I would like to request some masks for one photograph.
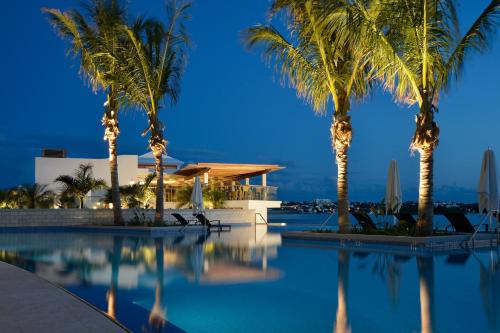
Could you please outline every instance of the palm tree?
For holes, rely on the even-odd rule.
[[[124,30],[128,38],[128,53],[122,53],[122,57],[118,63],[122,66],[119,71],[128,75],[120,78],[122,83],[126,88],[125,92],[129,101],[144,111],[148,120],[148,126],[143,135],[149,134],[149,146],[153,153],[155,160],[155,169],[157,182],[156,191],[155,223],[163,223],[164,194],[162,157],[166,152],[167,142],[164,138],[164,126],[160,118],[160,110],[165,99],[169,99],[173,104],[177,101],[180,90],[180,81],[185,65],[185,48],[189,43],[184,24],[188,18],[187,11],[191,4],[183,3],[177,5],[175,0],[168,0],[167,5],[167,25],[154,20],[145,21],[139,26],[132,28],[124,26]]]
[[[155,191],[151,188],[151,184],[157,175],[153,174],[149,174],[142,182],[130,185],[124,186],[120,186],[120,193],[123,204],[128,208],[139,208],[137,207],[147,208],[149,202],[155,195]],[[111,191],[108,190],[105,201],[107,202],[111,202]]]
[[[117,154],[117,139],[120,133],[118,119],[118,113],[121,106],[120,98],[123,94],[115,79],[118,73],[114,55],[123,48],[119,45],[123,41],[122,25],[126,23],[126,9],[120,0],[89,0],[82,3],[85,15],[76,10],[70,10],[64,13],[57,9],[43,9],[49,15],[49,20],[61,37],[71,43],[70,55],[79,56],[81,73],[90,84],[94,90],[101,90],[106,92],[106,99],[102,121],[105,130],[104,139],[108,142],[113,210],[115,224],[121,224],[123,220],[120,201]]]
[[[21,190],[21,186],[18,187],[0,191],[0,208],[13,209],[23,208],[24,201]]]
[[[74,176],[68,175],[62,175],[56,178],[55,182],[61,183],[63,185],[63,189],[62,194],[77,197],[79,201],[79,209],[83,208],[84,199],[88,193],[93,190],[105,188],[107,186],[104,180],[98,179],[93,178],[93,174],[92,170],[93,166],[90,164],[80,164],[77,170],[75,171]]]
[[[8,190],[2,190],[4,189],[0,190],[0,208],[7,208],[8,204]]]
[[[453,78],[459,78],[465,61],[472,52],[485,52],[491,42],[491,35],[499,24],[500,0],[491,0],[489,4],[477,18],[465,34],[461,36],[458,28],[459,24],[454,2],[450,0],[430,0],[408,1],[400,0],[378,1],[346,1],[349,18],[348,25],[359,43],[365,46],[359,48],[369,60],[372,71],[388,90],[392,91],[397,101],[411,105],[417,104],[419,110],[416,120],[416,129],[411,142],[411,149],[420,153],[420,176],[417,232],[422,235],[432,235],[433,222],[433,153],[439,142],[439,128],[433,118],[439,107],[439,100],[443,92],[447,91]]]
[[[27,184],[19,187],[18,190],[22,199],[23,205],[24,207],[32,209],[37,208],[48,208],[54,205],[55,194],[51,191],[47,189],[47,185],[43,185],[36,183],[32,184]]]
[[[351,231],[351,224],[349,220],[348,195],[348,149],[352,140],[352,125],[349,113],[352,97],[361,98],[369,92],[369,82],[363,57],[357,55],[347,35],[339,29],[333,32],[324,24],[327,17],[341,17],[341,1],[288,0],[275,0],[270,8],[271,17],[282,11],[287,17],[286,25],[291,38],[287,39],[273,25],[258,25],[246,30],[245,37],[247,45],[251,48],[258,44],[264,46],[263,55],[266,61],[274,61],[284,84],[286,80],[297,90],[297,95],[310,103],[316,113],[324,113],[331,98],[333,105],[333,116],[330,130],[332,147],[335,153],[337,168],[337,184],[339,232],[345,233]]]

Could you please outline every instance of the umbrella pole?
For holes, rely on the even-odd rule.
[[[498,228],[499,220],[499,213],[497,210],[496,215],[496,225],[497,241],[497,248],[500,244],[499,245],[500,240],[499,227]]]

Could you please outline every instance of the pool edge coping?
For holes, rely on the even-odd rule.
[[[47,283],[47,284],[60,290],[70,297],[88,307],[101,316],[112,322],[112,323],[120,328],[127,333],[134,333],[123,324],[117,320],[108,315],[107,313],[100,309],[96,306],[85,300],[61,286],[50,281],[34,273],[22,268],[7,262],[1,261],[2,264],[9,266],[17,270],[20,270],[33,276],[37,279]]]

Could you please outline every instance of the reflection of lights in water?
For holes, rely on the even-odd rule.
[[[345,251],[339,251],[338,256],[338,303],[337,307],[336,320],[334,328],[334,333],[351,333],[351,328],[348,323],[347,302],[348,285],[349,273],[349,253]]]
[[[111,318],[116,319],[116,315],[115,311],[116,307],[116,292],[114,288],[111,288],[107,294],[107,296],[108,308],[107,313]]]
[[[434,325],[434,318],[433,313],[434,309],[434,268],[433,257],[417,257],[417,264],[419,277],[420,297],[421,319],[421,323],[422,333],[432,333]]]

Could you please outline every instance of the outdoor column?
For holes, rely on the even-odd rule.
[[[208,172],[205,172],[204,175],[204,184],[207,185],[208,185],[209,181],[209,179]]]
[[[262,174],[262,200],[267,200],[267,174]]]
[[[245,178],[245,184],[246,186],[244,188],[244,198],[245,200],[249,200],[251,199],[250,194],[250,189],[249,184],[250,186],[250,180],[249,178]]]

